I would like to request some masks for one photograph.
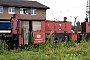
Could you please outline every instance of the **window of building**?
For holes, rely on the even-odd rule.
[[[31,8],[31,12],[30,10],[31,14],[32,15],[36,15],[36,9]]]
[[[15,7],[9,7],[8,9],[8,13],[11,14],[15,14]]]
[[[20,8],[20,14],[26,14],[26,8]]]
[[[3,13],[3,6],[0,6],[0,13]]]

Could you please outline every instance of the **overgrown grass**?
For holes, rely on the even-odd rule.
[[[90,48],[89,44],[90,46],[90,41],[88,42],[84,42],[78,43],[78,44],[73,41],[66,43],[68,42],[61,42],[57,44],[53,43],[54,42],[50,43],[50,41],[47,41],[47,43],[38,45],[39,46],[34,47],[34,45],[30,46],[29,45],[26,49],[22,49],[18,48],[17,50],[13,50],[9,51],[3,50],[3,51],[0,55],[0,60],[90,60]]]
[[[8,48],[7,43],[6,45],[5,41],[0,40],[0,54],[4,52],[4,50],[7,50]]]
[[[84,38],[81,39],[84,39],[80,42],[82,43],[76,43],[75,41],[71,41],[67,42],[67,40],[67,36],[65,39],[66,41],[64,42],[62,42],[54,43],[53,39],[51,39],[52,35],[52,33],[51,33],[46,43],[45,44],[41,44],[37,45],[34,46],[31,38],[29,38],[29,42],[30,42],[28,47],[27,47],[24,49],[22,49],[18,48],[17,50],[13,50],[7,51],[7,44],[6,46],[5,42],[0,41],[0,60],[90,60],[90,47],[89,44],[90,46],[90,41],[88,42],[86,42]],[[31,36],[31,33],[29,33],[29,36]]]

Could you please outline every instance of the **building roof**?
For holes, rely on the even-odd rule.
[[[3,6],[9,6],[18,7],[22,7],[35,8],[45,9],[49,9],[50,8],[36,1],[32,1],[24,0],[0,0],[0,5]]]

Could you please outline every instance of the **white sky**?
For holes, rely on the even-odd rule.
[[[73,25],[74,21],[74,17],[78,16],[77,21],[83,22],[86,16],[86,10],[87,0],[35,0],[33,1],[37,1],[51,8],[47,10],[46,13],[46,19],[49,20],[56,20],[63,21],[63,17],[65,17],[65,15],[68,19],[67,20],[72,22]],[[72,16],[72,17],[71,18],[71,16]]]

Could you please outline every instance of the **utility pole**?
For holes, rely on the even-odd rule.
[[[75,23],[78,16],[74,17],[75,21],[74,22],[74,26],[75,28]]]
[[[74,17],[75,21],[74,22],[74,28],[75,30],[75,26],[76,20],[78,16]]]
[[[90,0],[87,0],[86,12],[86,19],[87,17],[90,23]]]

